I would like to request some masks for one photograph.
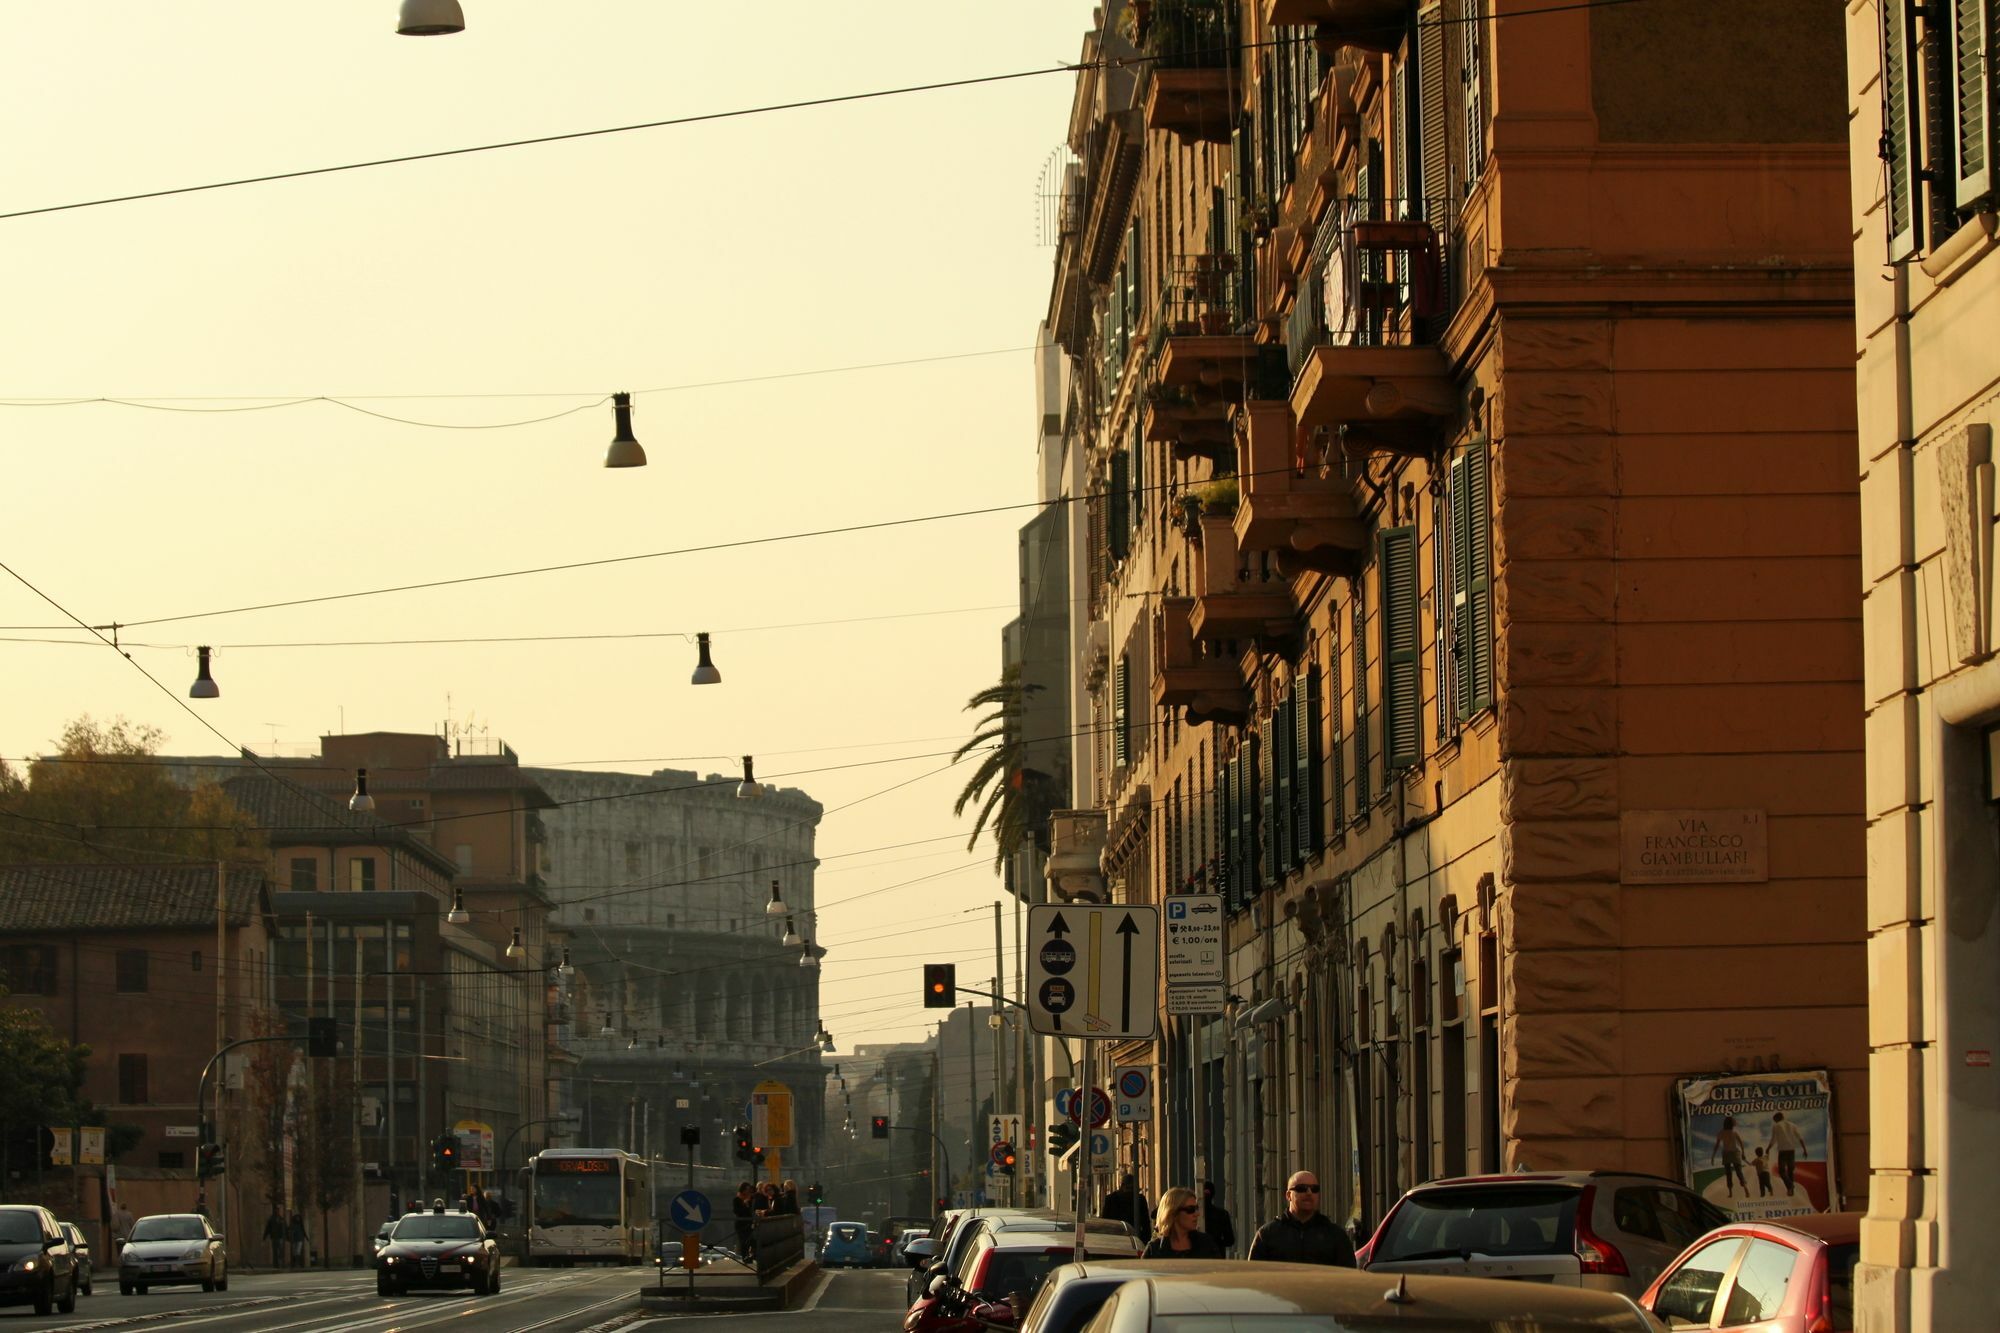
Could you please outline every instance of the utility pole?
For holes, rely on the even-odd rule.
[[[352,1114],[353,1192],[349,1223],[351,1252],[357,1265],[362,1253],[365,1188],[361,1133],[362,1048],[363,980],[365,970],[364,943],[361,930],[356,928],[354,944],[354,984],[351,1079],[354,1100]],[[385,934],[385,956],[391,949],[394,941]]]
[[[977,1068],[975,1024],[973,1020],[974,1002],[968,999],[966,1006],[968,1101],[969,1113],[968,1136],[968,1159],[976,1164],[979,1137],[977,1122],[977,1094],[976,1090]],[[979,1182],[979,1172],[975,1169],[969,1169],[969,1188],[983,1192],[983,1187]]]
[[[214,966],[216,979],[216,1046],[219,1050],[227,1041],[227,1008],[226,863],[218,857],[216,864],[216,943]],[[218,1216],[224,1236],[230,1234],[229,1177],[225,1175],[218,1186]],[[211,1141],[219,1143],[226,1141],[221,1129],[227,1084],[225,1077],[223,1093],[218,1094],[216,1123]],[[202,1127],[202,1133],[208,1133],[208,1127]]]

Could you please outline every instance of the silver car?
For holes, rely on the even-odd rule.
[[[91,1295],[93,1290],[93,1258],[87,1239],[79,1225],[62,1221],[61,1226],[76,1261],[78,1288],[82,1295]]]
[[[1361,1267],[1378,1272],[1499,1278],[1616,1291],[1636,1298],[1696,1238],[1730,1219],[1678,1181],[1647,1175],[1603,1172],[1570,1172],[1471,1177],[1433,1181],[1408,1191],[1394,1206],[1357,1257]]]
[[[216,1232],[205,1215],[189,1213],[147,1216],[135,1222],[119,1258],[119,1285],[121,1294],[145,1293],[151,1285],[199,1283],[204,1291],[227,1291],[228,1277],[222,1236]]]

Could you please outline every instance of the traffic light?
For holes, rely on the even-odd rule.
[[[734,1141],[735,1155],[738,1160],[749,1162],[757,1161],[757,1151],[752,1141],[748,1127],[739,1125],[734,1129]]]
[[[337,1019],[332,1017],[310,1017],[308,1021],[307,1052],[310,1057],[321,1058],[332,1058],[340,1055],[339,1027]]]
[[[992,1153],[992,1159],[995,1167],[1000,1173],[1010,1175],[1015,1171],[1017,1159],[1015,1151],[1011,1143],[1003,1142],[994,1146]]]
[[[751,1156],[751,1161],[756,1165],[760,1166],[765,1162],[766,1156],[766,1150],[761,1147],[754,1147]]]
[[[680,1141],[683,1146],[691,1147],[701,1145],[701,1129],[699,1125],[682,1125],[680,1132]]]
[[[206,1179],[222,1175],[226,1169],[226,1156],[224,1146],[217,1143],[203,1143],[198,1146],[198,1179]]]
[[[890,1126],[888,1116],[873,1116],[871,1120],[871,1137],[878,1139],[888,1139]]]
[[[1068,1152],[1080,1139],[1080,1130],[1078,1126],[1066,1121],[1059,1121],[1049,1127],[1048,1140],[1048,1149],[1051,1154],[1059,1157]]]
[[[954,1008],[956,1003],[955,964],[947,963],[924,964],[923,971],[924,993],[924,1006],[928,1008]]]
[[[824,1199],[822,1187],[816,1180],[809,1185],[808,1190],[809,1201],[814,1206],[822,1206]]]
[[[437,1171],[447,1173],[457,1170],[459,1165],[459,1141],[456,1133],[443,1133],[433,1143],[434,1166]]]

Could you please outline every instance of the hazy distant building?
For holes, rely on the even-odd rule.
[[[705,1134],[696,1158],[711,1168],[738,1172],[726,1131],[749,1118],[748,1106],[760,1082],[779,1081],[793,1093],[794,1146],[780,1153],[783,1174],[794,1177],[819,1166],[823,1118],[818,969],[799,966],[814,937],[814,838],[823,807],[799,791],[772,787],[759,799],[739,799],[737,779],[667,769],[644,775],[534,769],[528,774],[560,804],[546,815],[540,869],[555,907],[551,927],[567,936],[578,980],[573,1047],[581,1057],[573,1103],[582,1114],[578,1141],[680,1157],[679,1126],[698,1124]],[[788,915],[767,914],[775,881]]]

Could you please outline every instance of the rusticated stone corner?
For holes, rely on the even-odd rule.
[[[1614,818],[1619,814],[1617,764],[1610,758],[1516,758],[1503,767],[1502,820]]]
[[[1509,1100],[1503,1113],[1502,1129],[1509,1139],[1622,1138],[1624,1133],[1622,1082],[1614,1077],[1587,1078],[1519,1078],[1508,1081]]]
[[[1516,434],[1606,434],[1614,430],[1614,400],[1612,376],[1594,371],[1508,371],[1506,378],[1507,391],[1501,404],[1504,420],[1503,438]]]
[[[1514,561],[1499,566],[1500,573],[1495,605],[1498,622],[1502,627],[1523,622],[1604,622],[1612,619],[1617,602],[1613,562],[1601,560],[1556,561]]]
[[[1617,820],[1552,821],[1544,820],[1503,823],[1501,831],[1502,875],[1509,886],[1537,882],[1615,881],[1619,877],[1620,829]],[[1523,941],[1518,947],[1530,947]]]
[[[1525,1023],[1530,1015],[1565,1014],[1561,1023],[1587,1025],[1591,1020],[1591,1011],[1616,1011],[1622,995],[1622,967],[1617,950],[1583,950],[1551,951],[1513,952],[1510,974],[1511,1011]]]
[[[1497,452],[1493,475],[1495,498],[1504,505],[1525,497],[1606,496],[1616,492],[1617,452],[1613,440],[1599,436],[1519,434],[1507,435]]]
[[[1618,734],[1615,691],[1603,688],[1513,687],[1504,682],[1498,706],[1501,754],[1508,759],[1525,755],[1560,756],[1595,756],[1615,753]]]
[[[1505,1168],[1537,1171],[1621,1170],[1627,1168],[1625,1140],[1618,1137],[1596,1138],[1562,1138],[1558,1137],[1515,1139],[1510,1137],[1510,1159]]]
[[[1562,560],[1610,558],[1616,546],[1615,500],[1600,496],[1549,498],[1502,496],[1493,533],[1496,558],[1503,565],[1514,561],[1544,559]]]
[[[1507,1078],[1564,1077],[1619,1074],[1623,1063],[1623,1040],[1621,1016],[1615,1012],[1514,1015],[1507,1025],[1508,1038],[1502,1047],[1503,1072]]]
[[[1614,685],[1617,680],[1617,640],[1609,626],[1531,622],[1519,625],[1498,641],[1496,658],[1503,688],[1540,684],[1583,685]]]
[[[1618,888],[1615,883],[1517,883],[1499,900],[1508,938],[1521,950],[1587,950],[1616,949],[1621,943]]]
[[[1587,370],[1609,370],[1613,359],[1613,323],[1605,319],[1534,319],[1502,317],[1500,334],[1495,341],[1502,367],[1509,376],[1524,371]]]

